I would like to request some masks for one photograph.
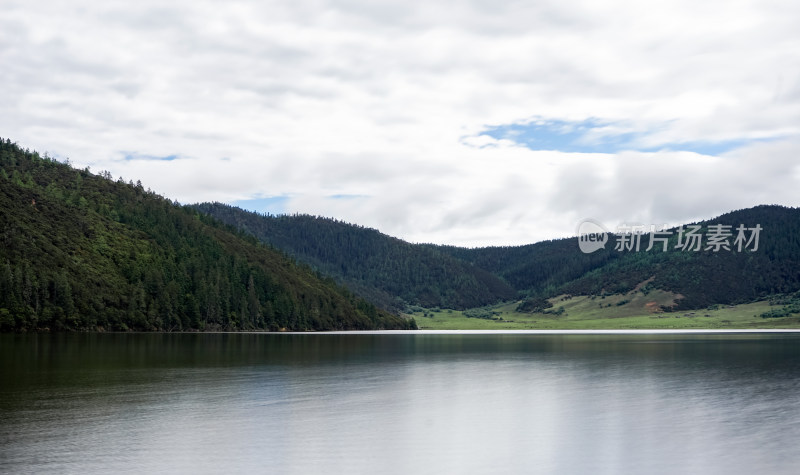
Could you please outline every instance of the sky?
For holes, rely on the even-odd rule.
[[[760,204],[800,205],[800,3],[791,0],[725,1],[513,1],[315,0],[225,1],[0,1],[0,136],[97,173],[106,170],[182,203],[218,201],[265,213],[308,213],[360,224],[409,241],[474,246],[522,244],[575,235],[579,221],[590,217],[612,228],[621,223],[678,224]]]

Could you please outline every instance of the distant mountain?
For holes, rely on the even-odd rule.
[[[465,248],[442,245],[425,245],[431,248],[468,262],[501,278],[517,291],[526,294],[531,293],[551,295],[566,283],[582,277],[586,273],[610,263],[621,256],[617,253],[608,251],[610,247],[590,254],[580,252],[576,238],[543,241],[533,244],[518,246],[503,246],[476,248]]]
[[[698,223],[697,234],[707,238],[710,225],[730,226],[731,236],[726,240],[733,249],[706,250],[708,242],[703,240],[700,252],[676,249],[679,236],[678,227],[669,231],[668,252],[661,252],[663,242],[655,242],[654,249],[648,252],[649,236],[643,234],[639,252],[615,250],[616,236],[610,235],[607,247],[590,254],[580,252],[577,238],[554,240],[523,246],[467,249],[445,246],[435,246],[441,251],[470,262],[503,278],[517,290],[535,298],[550,297],[564,293],[579,295],[595,295],[627,292],[646,280],[651,287],[678,293],[684,297],[677,301],[676,309],[694,309],[716,304],[731,304],[751,301],[771,295],[800,291],[800,209],[777,206],[758,206],[752,208],[735,211]],[[752,251],[753,244],[739,252],[734,245],[739,225],[749,227],[761,226],[757,250]]]
[[[405,320],[378,308],[277,251],[190,208],[183,207],[136,184],[110,180],[110,174],[94,175],[21,148],[9,140],[0,140],[0,331],[87,330],[326,330],[400,328],[415,328],[414,320]]]
[[[205,203],[194,206],[200,211],[241,230],[313,267],[323,274],[330,275],[359,294],[385,308],[402,309],[406,304],[459,309],[475,307],[515,298],[517,294],[505,281],[488,271],[429,246],[412,244],[365,227],[344,223],[333,219],[302,215],[265,216],[220,203]]]

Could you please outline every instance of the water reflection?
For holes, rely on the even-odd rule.
[[[266,334],[90,334],[82,335],[0,335],[0,472],[105,472],[432,473],[793,473],[800,459],[794,444],[800,434],[800,337],[793,334],[675,335],[594,335]]]

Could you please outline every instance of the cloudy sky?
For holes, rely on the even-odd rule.
[[[800,3],[790,0],[724,1],[434,1],[391,0],[148,1],[0,1],[0,135],[31,149],[133,180],[179,202],[221,201],[264,212],[311,213],[365,225],[411,241],[465,245],[518,244],[571,235],[582,218],[595,218],[612,227],[622,222],[679,223],[759,204],[800,205]]]

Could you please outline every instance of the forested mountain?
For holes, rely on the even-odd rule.
[[[238,228],[306,263],[323,273],[332,276],[359,294],[386,308],[402,308],[406,304],[459,309],[475,307],[515,298],[517,293],[503,280],[481,268],[428,246],[411,244],[371,229],[341,222],[333,219],[302,215],[264,216],[220,203],[203,203],[195,207],[223,222]]]
[[[676,308],[689,309],[700,308],[715,304],[731,304],[751,301],[771,295],[794,292],[800,289],[800,209],[775,206],[759,206],[754,208],[731,212],[696,224],[701,226],[699,232],[705,235],[711,232],[711,226],[726,225],[733,229],[732,244],[736,235],[735,229],[740,225],[761,227],[758,248],[737,250],[733,244],[731,250],[707,250],[705,241],[701,251],[643,252],[626,252],[617,260],[601,267],[564,286],[564,290],[570,293],[591,294],[612,287],[608,283],[615,282],[620,290],[632,287],[638,283],[653,276],[652,286],[681,294],[684,298],[679,300]],[[677,245],[678,236],[675,232],[669,242],[670,249]]]
[[[136,184],[112,180],[109,174],[96,175],[22,149],[8,139],[0,142],[0,331],[47,330],[234,330],[265,329],[316,330],[398,328],[415,327],[414,323],[381,310],[281,253],[188,207],[183,207]]]
[[[579,251],[577,238],[542,241],[538,243],[520,246],[501,246],[478,248],[464,248],[452,246],[426,245],[442,252],[471,263],[502,278],[516,290],[523,293],[552,294],[565,284],[620,257],[619,253],[613,251],[613,245],[587,255]]]
[[[580,251],[577,238],[553,240],[523,246],[491,247],[470,249],[448,246],[410,244],[369,229],[328,219],[309,216],[265,216],[220,204],[201,204],[198,209],[255,236],[336,278],[360,294],[386,308],[394,295],[407,303],[431,307],[460,308],[473,307],[516,297],[529,297],[532,303],[561,294],[592,295],[623,293],[646,281],[648,286],[681,294],[675,309],[699,308],[715,304],[733,304],[800,290],[800,210],[779,206],[762,206],[733,212],[699,223],[695,233],[707,239],[713,225],[730,226],[727,242],[733,249],[706,250],[708,243],[704,240],[699,251],[677,249],[679,229],[668,230],[667,252],[663,252],[663,242],[654,242],[654,248],[649,251],[649,234],[642,235],[639,250],[615,250],[617,237],[611,234],[605,248],[589,254]],[[757,249],[745,246],[741,251],[735,250],[736,227],[761,227]],[[523,304],[522,308],[536,306]]]
[[[648,252],[649,235],[641,236],[640,250],[615,250],[617,237],[611,234],[605,248],[590,254],[581,253],[576,238],[542,242],[526,246],[467,249],[444,246],[436,246],[442,251],[471,262],[506,279],[515,289],[535,297],[551,297],[558,294],[595,295],[626,292],[650,278],[649,286],[682,294],[676,308],[699,308],[714,304],[730,304],[750,301],[775,294],[795,292],[800,288],[800,209],[777,206],[758,206],[753,208],[735,211],[698,223],[696,233],[706,238],[716,225],[730,226],[730,235],[727,240],[732,250],[707,248],[709,243],[703,240],[699,251],[675,249],[680,235],[678,228],[668,230],[667,252],[662,252],[662,242],[655,242],[654,248]],[[758,248],[753,250],[755,242],[739,251],[734,244],[740,224],[747,228],[760,226]]]

